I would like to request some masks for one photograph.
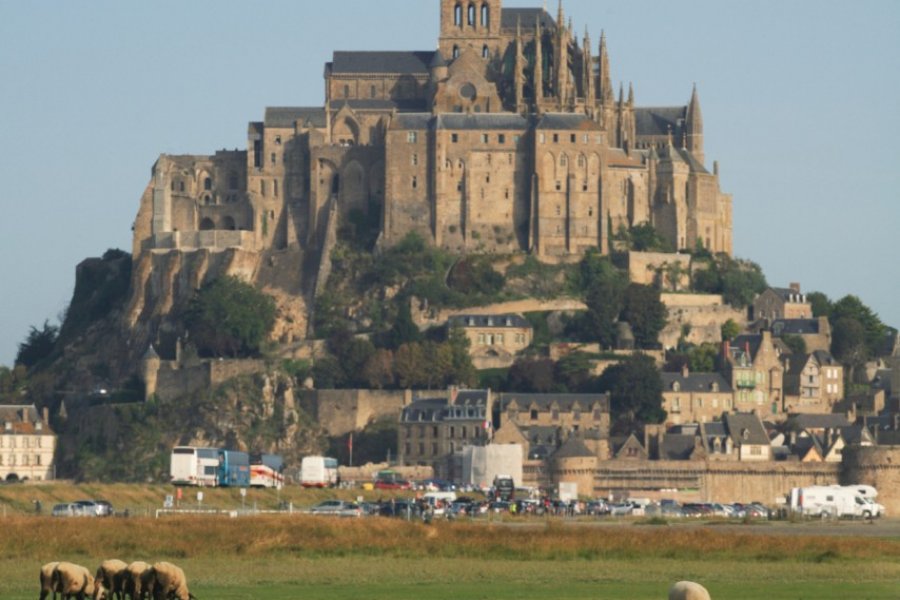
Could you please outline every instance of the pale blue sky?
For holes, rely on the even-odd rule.
[[[435,47],[438,31],[438,0],[228,1],[41,1],[0,0],[0,348],[0,364],[10,364],[30,325],[54,320],[70,300],[77,262],[115,246],[131,251],[130,229],[153,164],[160,153],[211,153],[220,148],[246,147],[246,122],[261,119],[265,106],[322,105],[324,64],[335,49],[429,50]],[[588,24],[595,44],[606,29],[614,81],[634,82],[637,105],[685,104],[696,81],[703,107],[707,161],[720,160],[723,189],[734,194],[735,251],[760,263],[773,285],[800,281],[806,290],[822,290],[834,298],[857,293],[891,325],[900,326],[900,6],[897,0],[728,2],[721,0],[569,0],[564,4],[579,33]],[[543,2],[519,0],[506,6],[540,6]]]

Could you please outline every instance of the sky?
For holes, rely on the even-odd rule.
[[[335,50],[431,50],[437,47],[439,0],[335,0],[325,3],[291,0],[242,1],[0,0],[0,365],[11,365],[31,326],[55,323],[71,299],[77,263],[116,247],[131,251],[131,228],[153,164],[160,154],[211,154],[218,149],[246,148],[246,123],[261,120],[266,106],[322,106],[324,64]],[[735,254],[759,262],[772,286],[800,282],[806,291],[819,290],[834,298],[857,294],[891,326],[900,326],[900,6],[896,0],[756,0],[749,2],[714,0],[565,0],[564,7],[580,34],[588,26],[595,46],[602,28],[606,32],[614,84],[633,82],[637,106],[685,105],[696,82],[703,111],[707,162],[720,161],[722,190],[733,194]],[[544,0],[518,0],[504,5],[540,7]]]

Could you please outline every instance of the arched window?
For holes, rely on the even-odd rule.
[[[483,50],[482,52],[483,58],[487,59],[489,57],[490,53],[489,49],[487,45],[485,45],[483,46]]]
[[[489,8],[487,4],[482,4],[481,13],[481,24],[483,28],[489,28],[490,22],[490,12]]]
[[[350,89],[349,85],[345,85],[343,89],[343,94],[344,98],[348,98],[350,94]]]
[[[452,53],[452,58],[455,59],[459,57],[460,51],[459,47],[458,45],[454,45]]]
[[[237,190],[239,187],[239,177],[236,171],[232,171],[229,175],[229,189],[233,190]]]
[[[474,4],[469,4],[468,9],[468,15],[467,22],[470,27],[475,27],[476,23],[476,9]]]
[[[454,10],[454,25],[458,27],[462,27],[463,23],[462,15],[463,9],[461,5],[457,4]]]
[[[212,190],[212,180],[209,176],[204,179],[204,190],[208,190],[206,191]]]
[[[226,216],[222,222],[222,230],[233,231],[237,229],[235,221],[232,216]]]
[[[209,218],[204,218],[200,224],[200,230],[205,231],[214,230],[215,228],[214,222]]]
[[[332,180],[332,188],[331,190],[332,194],[338,194],[340,190],[340,178],[339,174],[335,174]]]
[[[567,155],[563,154],[560,158],[560,166],[564,167],[568,165],[568,162]]]

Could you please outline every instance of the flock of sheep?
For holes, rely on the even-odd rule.
[[[145,562],[135,562],[128,564],[120,560],[107,560],[102,563],[94,576],[84,567],[68,562],[52,562],[42,566],[40,574],[40,600],[44,600],[52,593],[54,600],[61,594],[62,599],[123,600],[126,596],[131,600],[196,600],[195,596],[189,592],[185,575],[182,569],[168,562],[159,562],[152,565]]]

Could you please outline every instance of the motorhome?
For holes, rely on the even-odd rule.
[[[302,459],[301,468],[301,485],[306,488],[318,488],[335,487],[338,483],[338,461],[333,458],[318,456],[307,456]]]
[[[877,495],[877,491],[870,486],[814,486],[802,488],[792,488],[788,499],[791,512],[798,514],[823,518],[875,518],[884,515],[884,507],[873,500]]]

